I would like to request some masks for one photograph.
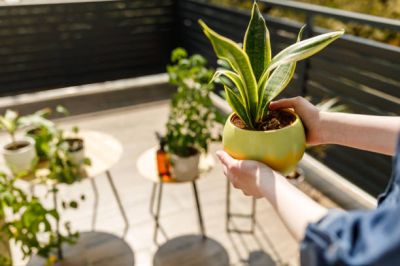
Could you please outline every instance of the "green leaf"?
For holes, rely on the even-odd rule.
[[[274,71],[264,84],[261,84],[260,91],[261,93],[260,98],[262,102],[259,106],[258,114],[257,117],[257,121],[260,121],[262,119],[269,102],[282,92],[287,86],[291,80],[294,74],[296,66],[296,62],[291,62],[293,63],[285,64],[281,65],[277,68]],[[298,33],[297,42],[301,41],[302,34],[306,26],[303,26]]]
[[[244,39],[244,45],[243,49],[249,57],[251,64],[256,80],[258,80],[267,66],[270,62],[271,58],[271,54],[270,39],[269,32],[266,26],[265,20],[259,10],[258,5],[254,2],[251,14],[251,18],[246,31]]]
[[[199,23],[203,29],[204,32],[211,42],[215,52],[218,58],[222,59],[228,62],[234,70],[241,78],[246,88],[247,96],[249,100],[249,106],[245,109],[249,109],[252,117],[256,117],[258,98],[257,83],[251,66],[250,61],[247,55],[236,43],[229,39],[220,35],[211,29],[201,20],[199,20]]]
[[[187,58],[188,55],[186,50],[184,48],[178,47],[174,49],[171,54],[171,60],[172,62],[176,62],[180,60],[180,59]]]
[[[298,61],[302,60],[311,56],[317,53],[344,34],[344,30],[339,31],[331,32],[313,37],[296,43],[290,46],[283,50],[279,53],[271,60],[270,64],[263,74],[259,81],[259,85],[266,80],[270,72],[274,69],[280,65]]]
[[[0,123],[5,130],[10,133],[14,133],[16,130],[18,126],[18,117],[19,119],[18,113],[12,110],[8,109],[7,109],[5,114],[4,116],[0,116]]]
[[[58,105],[57,104],[56,109],[57,112],[66,116],[70,114],[69,110],[63,106],[62,105]]]
[[[78,203],[75,201],[71,201],[69,204],[70,207],[75,209],[78,208]]]
[[[212,80],[218,79],[225,85],[229,87],[231,87],[229,85],[225,83],[221,77],[222,76],[227,78],[238,90],[240,94],[240,98],[242,103],[244,103],[244,107],[248,106],[248,100],[245,88],[239,75],[234,72],[228,70],[220,69],[216,71]]]
[[[225,89],[227,102],[228,102],[235,114],[239,116],[239,118],[243,120],[246,124],[247,125],[253,127],[252,121],[251,120],[248,116],[246,110],[243,105],[243,104],[240,100],[240,98],[236,95],[234,91],[232,91],[229,87],[225,86],[224,87]]]
[[[344,34],[344,30],[339,31],[331,32],[313,37],[296,43],[290,46],[283,50],[279,53],[273,58],[269,67],[270,70],[282,64],[298,61],[309,57],[317,53]]]

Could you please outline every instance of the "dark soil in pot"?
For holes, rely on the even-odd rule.
[[[69,152],[77,152],[83,149],[84,147],[84,143],[83,139],[77,138],[69,138],[65,140],[68,144],[69,148],[68,149]]]
[[[295,172],[291,174],[286,176],[287,179],[290,180],[296,180],[303,176],[302,173],[298,172],[300,171],[295,171]]]
[[[261,123],[257,126],[257,130],[262,131],[274,130],[283,128],[291,124],[296,120],[296,116],[293,114],[287,111],[277,110],[273,110],[275,111],[269,111],[268,115],[264,118],[262,123]],[[237,127],[243,129],[251,130],[251,129],[247,127],[243,121],[236,115],[234,114],[231,119],[231,122]]]
[[[26,141],[18,141],[18,142],[7,144],[4,148],[7,150],[11,151],[15,151],[21,149],[30,145],[30,143]]]
[[[198,152],[198,150],[192,147],[189,147],[184,150],[180,150],[180,153],[179,154],[175,154],[181,157],[189,157],[197,154]]]

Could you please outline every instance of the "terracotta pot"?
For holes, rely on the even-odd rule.
[[[234,158],[242,160],[256,160],[264,163],[283,174],[287,174],[295,170],[297,164],[304,154],[305,146],[305,132],[301,121],[297,114],[289,110],[282,110],[291,113],[297,118],[294,122],[288,126],[276,130],[260,131],[241,129],[235,126],[231,121],[233,114],[230,115],[225,124],[223,132],[223,142],[224,150]]]
[[[199,174],[199,166],[200,153],[195,154],[188,157],[182,157],[175,154],[170,154],[171,166],[172,166],[171,173],[172,177],[179,181],[191,181],[197,178]]]
[[[15,175],[23,173],[28,173],[32,170],[37,157],[34,142],[32,138],[26,138],[26,139],[18,141],[14,143],[10,143],[4,146],[2,150],[5,162],[12,172]],[[20,146],[20,148],[12,149],[14,145]]]

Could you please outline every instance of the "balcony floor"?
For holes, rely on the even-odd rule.
[[[135,259],[135,265],[152,265],[154,255],[158,248],[152,241],[154,224],[149,212],[149,205],[152,183],[140,176],[136,168],[136,161],[141,153],[150,147],[156,145],[154,131],[158,130],[162,131],[168,114],[168,103],[164,101],[148,104],[138,105],[133,107],[72,117],[60,121],[60,125],[68,127],[76,124],[82,129],[97,130],[111,134],[122,142],[124,149],[124,153],[121,160],[111,170],[115,184],[128,217],[130,226],[125,239],[133,251]],[[298,246],[269,204],[264,200],[258,200],[257,207],[257,225],[254,235],[248,234],[225,233],[225,210],[226,180],[218,163],[214,169],[200,178],[198,182],[199,193],[207,236],[219,242],[229,254],[230,265],[298,265]],[[111,233],[122,238],[124,228],[124,224],[110,186],[105,175],[94,178],[99,194],[99,204],[97,210],[95,227],[92,229],[92,220],[95,213],[94,208],[94,196],[90,180],[86,180],[71,186],[61,186],[60,191],[60,197],[66,199],[77,199],[83,192],[86,196],[86,200],[81,203],[78,210],[65,210],[62,215],[63,219],[71,221],[73,229],[83,232],[92,230]],[[195,234],[199,232],[191,188],[189,184],[170,184],[164,188],[161,222],[170,239],[183,235]],[[235,211],[245,213],[250,211],[251,200],[237,191],[233,190],[232,197],[232,206]],[[16,248],[13,249],[16,265],[23,264]],[[45,188],[39,186],[34,191],[39,195],[44,195]],[[235,219],[237,226],[247,226],[249,222]],[[211,146],[212,154],[221,146],[216,144]],[[42,198],[50,204],[50,199]]]

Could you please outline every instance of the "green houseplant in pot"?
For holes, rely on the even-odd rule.
[[[199,172],[198,167],[201,152],[207,152],[209,143],[213,140],[220,139],[219,133],[212,132],[216,124],[222,120],[219,114],[213,105],[209,95],[213,88],[210,82],[214,72],[206,68],[206,61],[201,55],[193,55],[189,58],[186,51],[181,48],[177,48],[172,53],[171,59],[174,64],[168,66],[167,70],[169,77],[169,82],[173,85],[177,86],[177,91],[171,100],[170,111],[166,127],[167,131],[165,138],[167,152],[169,153],[172,168],[171,173],[174,178],[178,180],[190,180],[196,178]]]
[[[10,137],[11,142],[3,146],[2,152],[6,163],[12,172],[16,175],[23,173],[27,173],[31,171],[37,162],[37,157],[35,148],[35,144],[32,138],[27,137],[19,139],[16,136],[17,131],[21,128],[25,126],[29,125],[29,121],[28,117],[21,116],[16,112],[11,110],[7,110],[3,116],[0,116],[0,128],[7,132]]]
[[[0,221],[5,221],[0,224],[1,247],[7,247],[9,240],[14,240],[16,246],[20,248],[22,254],[24,259],[36,254],[42,257],[46,260],[46,265],[52,265],[56,258],[54,255],[60,243],[66,243],[73,244],[77,239],[78,233],[72,232],[68,222],[64,223],[65,230],[65,234],[59,234],[55,227],[55,222],[59,220],[59,212],[54,208],[49,208],[44,206],[37,197],[25,193],[17,184],[18,177],[9,177],[0,171]],[[12,265],[10,255],[0,249],[0,265]],[[55,191],[50,191],[50,193],[55,193]]]
[[[242,47],[231,40],[220,35],[211,29],[201,20],[198,20],[205,34],[210,41],[218,58],[226,63],[227,67],[216,72],[213,79],[218,79],[224,86],[227,100],[233,111],[226,122],[223,133],[223,141],[224,149],[233,157],[239,159],[248,159],[260,161],[285,174],[294,170],[297,163],[302,157],[305,147],[305,135],[303,126],[297,114],[290,110],[268,111],[269,103],[284,90],[292,78],[294,73],[297,61],[310,57],[344,34],[343,30],[324,34],[301,41],[301,34],[304,28],[301,29],[296,43],[287,47],[272,58],[269,34],[265,21],[255,2],[251,13],[251,18],[245,34]]]

